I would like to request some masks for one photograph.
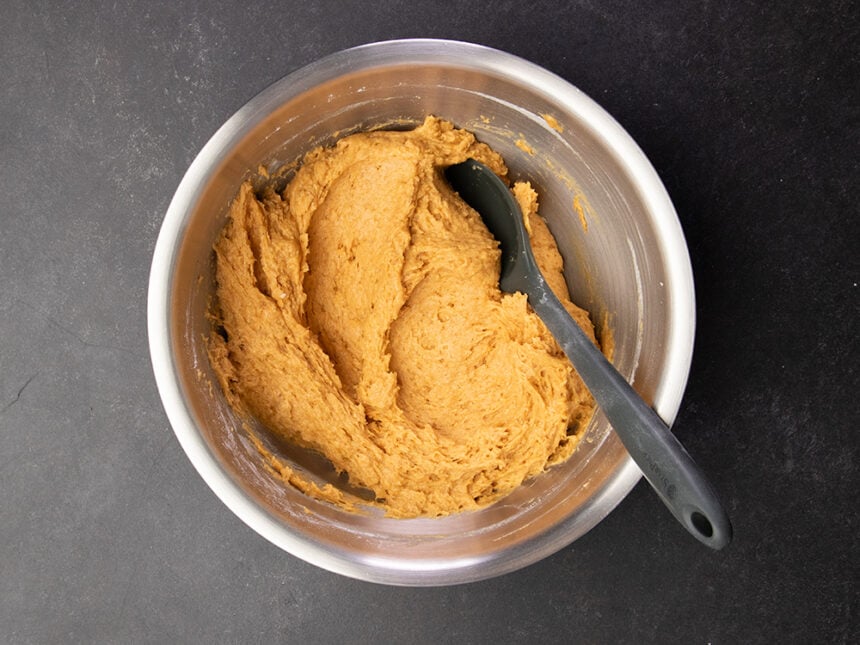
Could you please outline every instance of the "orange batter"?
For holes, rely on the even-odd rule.
[[[416,130],[362,133],[343,138],[333,147],[309,152],[284,192],[256,196],[249,182],[242,187],[231,208],[229,220],[217,244],[217,300],[214,313],[224,333],[212,333],[209,356],[230,403],[285,439],[320,452],[356,486],[370,489],[387,514],[397,517],[436,516],[482,507],[508,494],[525,480],[570,455],[593,412],[593,401],[564,355],[522,294],[501,294],[498,287],[500,255],[497,244],[476,213],[455,194],[444,179],[443,168],[473,156],[505,178],[508,172],[500,156],[466,132],[431,116]],[[554,291],[592,339],[594,329],[586,313],[570,302],[555,241],[537,211],[537,196],[528,184],[517,184],[513,190],[527,220],[537,260]],[[303,488],[339,503],[344,498],[334,489]]]

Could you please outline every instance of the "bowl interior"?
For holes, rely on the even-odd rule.
[[[669,422],[675,417],[686,380],[692,346],[692,284],[687,256],[674,211],[650,166],[624,132],[589,99],[557,77],[513,56],[471,45],[434,41],[400,41],[344,51],[284,78],[243,107],[209,142],[192,166],[171,204],[154,261],[151,298],[163,298],[163,321],[149,322],[153,347],[163,334],[171,364],[160,366],[153,350],[159,387],[175,429],[192,461],[216,493],[247,523],[281,547],[320,566],[352,576],[387,583],[420,585],[462,582],[499,574],[532,563],[576,539],[604,517],[634,485],[640,474],[603,417],[598,412],[573,458],[525,483],[507,498],[483,510],[437,519],[393,520],[374,512],[352,514],[310,498],[284,484],[265,469],[212,376],[204,344],[209,331],[206,315],[213,289],[212,245],[225,221],[228,207],[243,180],[267,181],[256,170],[262,166],[272,173],[300,159],[306,151],[355,131],[387,127],[409,128],[431,113],[470,130],[504,156],[514,179],[529,179],[540,195],[541,211],[559,243],[573,300],[589,310],[601,334],[614,345],[614,363]],[[323,462],[307,454],[272,444],[272,448],[313,478],[330,478]],[[156,277],[156,261],[170,267]]]

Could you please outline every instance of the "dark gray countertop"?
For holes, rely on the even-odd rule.
[[[0,552],[0,642],[565,642],[620,643],[857,642],[858,612],[858,299],[860,92],[860,18],[851,2],[719,3],[519,2],[254,3],[146,2],[39,3],[9,0],[0,11]],[[167,203],[191,160],[220,124],[266,85],[322,55],[363,42],[417,36],[463,39],[511,51],[560,74],[602,104],[638,141],[667,185],[688,239],[697,286],[697,343],[690,383],[674,430],[713,479],[733,518],[736,541],[722,553],[708,552],[675,524],[643,483],[606,520],[572,546],[525,570],[483,582],[441,589],[396,589],[355,581],[317,569],[276,549],[235,518],[200,479],[179,447],[161,407],[147,355],[145,304],[150,256]]]

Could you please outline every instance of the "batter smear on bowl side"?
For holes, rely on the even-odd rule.
[[[309,153],[284,191],[256,195],[249,181],[242,186],[231,207],[227,224],[215,246],[217,290],[212,312],[216,328],[209,340],[212,366],[231,405],[284,440],[321,452],[353,485],[369,489],[386,514],[395,517],[438,516],[483,507],[507,495],[528,478],[569,457],[594,411],[593,399],[523,294],[502,294],[498,287],[500,259],[498,245],[478,216],[449,187],[442,173],[447,166],[475,157],[506,179],[507,170],[501,157],[468,132],[431,116],[412,131],[380,131],[356,134]],[[537,195],[526,182],[511,188],[524,213],[537,260],[552,289],[593,340],[595,331],[587,313],[570,302],[555,241],[538,212]],[[285,467],[291,483],[338,504],[346,499],[332,487],[305,486]]]

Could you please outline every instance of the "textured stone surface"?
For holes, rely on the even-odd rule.
[[[854,3],[646,3],[591,2],[317,3],[150,2],[39,3],[7,0],[0,13],[0,639],[4,642],[462,642],[857,642],[858,554],[858,247],[860,22]],[[418,36],[458,38],[490,45],[524,56],[573,82],[609,110],[643,147],[668,187],[688,238],[697,285],[697,345],[689,386],[675,431],[712,478],[730,510],[737,536],[725,552],[709,553],[674,524],[644,483],[589,535],[541,563],[498,579],[447,589],[393,589],[340,578],[280,552],[238,521],[200,480],[173,437],[153,383],[145,335],[145,298],[150,256],[168,201],[193,156],[222,122],[267,84],[328,52],[369,41]]]

